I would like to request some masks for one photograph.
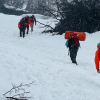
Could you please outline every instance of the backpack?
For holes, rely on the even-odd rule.
[[[73,44],[74,46],[78,46],[79,47],[80,46],[79,41],[77,37],[76,37],[74,38],[73,39]]]
[[[68,47],[68,39],[65,44],[66,47]]]
[[[23,19],[25,19],[25,23],[28,23],[29,17],[27,16]]]
[[[68,46],[69,48],[73,46],[74,47],[79,47],[80,45],[78,38],[77,39],[77,34],[74,34],[69,40]]]
[[[21,19],[20,24],[20,28],[25,28],[25,23],[24,19]]]

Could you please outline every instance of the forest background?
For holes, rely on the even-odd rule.
[[[32,14],[39,14],[52,17],[58,20],[58,22],[55,26],[55,28],[52,28],[48,31],[48,30],[44,32],[55,32],[56,32],[61,35],[67,31],[67,30],[81,32],[85,32],[92,33],[98,31],[100,31],[100,0],[0,0],[0,12],[1,12],[5,14],[18,15],[27,14],[31,13]]]

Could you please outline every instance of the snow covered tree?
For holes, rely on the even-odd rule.
[[[7,5],[12,6],[16,8],[21,8],[19,9],[23,8],[24,3],[25,5],[26,0],[8,0],[6,3]]]
[[[6,4],[9,6],[13,6],[16,10],[18,8],[23,9],[23,8],[30,13],[36,13],[44,15],[51,15],[48,11],[48,10],[52,12],[54,9],[54,5],[53,4],[54,0],[6,0]]]
[[[2,8],[3,8],[6,0],[0,0],[0,12],[2,12]]]
[[[52,6],[52,1],[48,0],[28,0],[27,3],[27,5],[26,10],[32,13],[36,13],[44,15],[49,15],[51,14],[47,11],[50,10],[52,13],[53,9],[52,7],[51,4]]]
[[[64,1],[57,2],[58,10],[58,12],[61,18],[58,24],[56,25],[55,30],[56,31],[60,34],[62,34],[66,31],[68,30],[72,31],[87,32],[91,33],[96,31],[99,30],[100,30],[100,26],[99,28],[100,24],[100,0],[73,0],[69,2],[68,0],[62,0]]]
[[[28,12],[22,11],[18,10],[20,11],[17,11],[16,8],[12,8],[12,9],[8,6],[12,6],[10,5],[14,3],[14,1],[12,0],[7,1],[9,0],[0,0],[0,12],[4,13],[5,14],[19,15],[23,14],[24,12],[24,14]],[[8,3],[9,1],[9,5],[7,5]],[[17,5],[13,6],[14,7]],[[16,4],[17,4],[17,3],[16,2]],[[21,4],[21,3],[20,2],[20,4]],[[19,4],[18,3],[18,5],[19,5]]]

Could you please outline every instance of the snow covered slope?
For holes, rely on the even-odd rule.
[[[78,52],[77,58],[78,66],[74,64],[72,64],[69,56],[68,55],[68,50],[65,46],[66,39],[65,41],[64,37],[64,33],[61,37],[61,35],[53,36],[50,34],[42,34],[43,29],[44,30],[43,26],[38,23],[34,27],[34,31],[25,36],[25,38],[19,37],[19,34],[18,23],[21,17],[22,16],[5,15],[0,13],[0,66],[0,100],[6,100],[3,94],[10,90],[12,88],[12,84],[17,85],[21,83],[26,84],[35,81],[34,85],[25,90],[30,92],[33,99],[34,100],[100,100],[100,74],[97,73],[95,67],[94,60],[95,52],[97,48],[97,43],[100,42],[100,32],[96,32],[96,33],[89,35],[91,34],[86,33],[86,41],[82,42],[80,42],[81,46],[81,47]],[[54,22],[53,24],[54,19],[48,18],[50,19],[44,19],[44,17],[40,15],[41,16],[37,15],[37,20],[44,24],[48,23],[52,26],[54,26]]]

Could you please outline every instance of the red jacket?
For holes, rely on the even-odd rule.
[[[33,26],[33,25],[30,19],[28,19],[28,23],[27,23],[29,26],[29,23],[32,28]]]
[[[18,24],[18,25],[19,30],[21,28],[25,28],[25,23],[24,19],[21,19],[19,23]]]
[[[27,16],[23,19],[25,20],[25,25],[28,26],[30,24],[31,27],[33,27],[33,23],[32,23],[30,18]]]
[[[97,51],[95,53],[95,63],[97,71],[99,71],[99,67],[100,55],[100,46],[99,44]]]
[[[35,26],[36,24],[36,19],[34,15],[33,15],[30,17],[31,21],[31,22],[35,22]]]

